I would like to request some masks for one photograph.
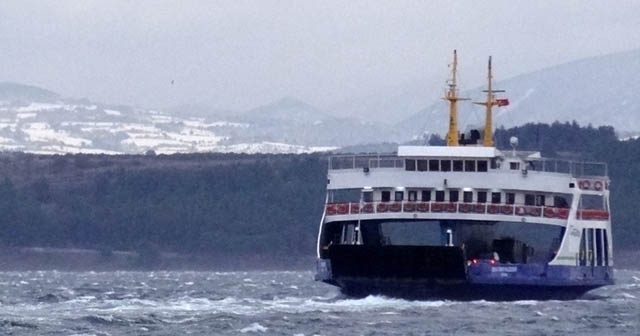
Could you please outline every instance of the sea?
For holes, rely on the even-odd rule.
[[[309,271],[263,271],[217,272],[210,271],[86,272],[40,271],[0,272],[0,335],[583,335],[640,335],[640,270],[617,270],[615,274],[617,284],[588,292],[582,299],[567,301],[539,301],[529,300],[506,302],[475,301],[465,302],[441,300],[412,301],[379,296],[372,296],[356,299],[343,296],[335,287],[313,281],[313,273]]]

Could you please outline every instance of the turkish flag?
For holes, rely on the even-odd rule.
[[[501,107],[502,106],[508,106],[509,104],[509,100],[506,98],[502,98],[504,99],[496,99],[497,105],[497,106]]]

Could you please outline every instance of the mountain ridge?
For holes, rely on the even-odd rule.
[[[386,105],[388,99],[371,99],[371,104],[358,107],[356,99],[346,104],[347,111],[372,109],[370,118],[313,106],[295,97],[286,96],[267,104],[243,111],[216,109],[201,104],[185,105],[164,109],[150,109],[133,106],[99,103],[84,99],[65,98],[54,92],[36,86],[0,81],[0,150],[53,154],[82,153],[133,154],[151,151],[158,153],[223,152],[305,153],[336,148],[387,143],[402,143],[436,134],[443,135],[449,122],[447,104],[440,99],[399,122],[393,124],[394,116],[404,113]],[[494,128],[511,127],[533,122],[577,122],[582,125],[613,126],[621,139],[640,135],[640,100],[634,92],[640,91],[640,78],[633,75],[640,72],[640,49],[625,52],[589,58],[550,67],[495,82],[494,87],[507,91],[499,97],[507,97],[511,102],[510,106],[494,109]],[[484,109],[470,104],[459,104],[460,130],[484,123]],[[484,101],[483,86],[461,93],[475,101]],[[410,101],[398,105],[399,110],[416,103],[411,97]],[[409,90],[408,97],[419,91],[406,86],[397,86]],[[390,117],[372,115],[381,110]]]
[[[576,121],[583,125],[606,126],[613,126],[621,136],[640,133],[640,100],[635,93],[640,89],[640,78],[633,75],[640,72],[640,49],[625,52],[588,58],[553,66],[533,72],[494,82],[494,88],[507,90],[499,97],[507,97],[511,103],[506,108],[494,108],[494,127],[511,127],[532,122],[542,122],[546,123]],[[448,109],[446,102],[438,102],[425,107],[408,118],[396,124],[395,127],[411,134],[415,137],[426,132],[443,134],[445,127],[436,125],[447,125]],[[475,125],[484,121],[484,107],[475,107],[470,104],[459,104],[459,116],[462,130],[466,126]],[[470,97],[474,101],[481,101],[485,99],[483,91],[487,87],[479,87],[460,93],[466,97]],[[433,125],[424,120],[436,121]]]

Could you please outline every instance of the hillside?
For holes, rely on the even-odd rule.
[[[510,106],[494,109],[494,122],[497,126],[512,127],[532,122],[551,123],[555,121],[566,122],[576,121],[580,124],[598,126],[606,125],[613,126],[621,137],[640,133],[640,98],[637,94],[640,88],[640,50],[633,51],[580,60],[503,80],[496,79],[495,88],[507,91],[499,95],[509,98]],[[397,129],[414,136],[419,135],[423,132],[445,134],[448,120],[448,107],[445,101],[439,100],[396,125]],[[484,121],[484,107],[462,101],[459,105],[459,113],[462,131],[467,126],[482,125]],[[481,91],[486,87],[480,87],[460,94],[475,101],[483,101],[486,94]],[[499,76],[499,64],[493,63],[494,70]]]
[[[185,105],[158,110],[66,98],[42,88],[13,83],[0,83],[0,150],[50,154],[81,153],[140,154],[152,151],[159,154],[210,152],[275,153],[307,153],[343,147],[381,143],[400,143],[435,134],[444,135],[447,123],[447,104],[437,97],[441,91],[432,87],[434,83],[442,83],[446,78],[437,78],[429,81],[417,80],[404,85],[392,86],[385,92],[332,104],[323,110],[289,96],[245,111],[215,109],[202,105]],[[511,105],[494,109],[496,126],[511,127],[531,122],[576,121],[582,125],[609,125],[615,128],[620,139],[640,134],[640,100],[636,94],[640,86],[640,50],[587,59],[564,64],[497,82],[495,87],[506,90]],[[483,123],[484,111],[470,102],[460,102],[460,130]],[[483,86],[461,94],[476,100],[483,100]],[[400,122],[412,109],[419,110]],[[422,109],[417,108],[434,99],[433,103]],[[499,64],[494,64],[495,71],[499,75]]]
[[[0,150],[20,151],[47,154],[83,153],[94,154],[141,154],[150,151],[157,153],[234,152],[251,153],[306,153],[325,150],[389,137],[387,128],[370,122],[363,122],[354,119],[333,117],[305,103],[292,98],[285,98],[245,112],[236,112],[212,109],[199,105],[187,105],[161,110],[146,109],[138,107],[106,104],[82,100],[65,98],[44,89],[15,83],[0,83]]]

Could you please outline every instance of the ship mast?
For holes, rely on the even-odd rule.
[[[452,76],[448,83],[448,90],[446,91],[444,99],[449,101],[449,129],[447,134],[446,139],[447,146],[459,146],[458,135],[458,126],[457,105],[457,101],[462,100],[467,100],[467,98],[462,98],[456,95],[458,94],[456,78],[457,70],[457,52],[458,51],[454,50],[453,57],[452,72]]]
[[[505,90],[493,90],[492,85],[492,59],[489,55],[488,66],[488,88],[483,92],[487,92],[487,96],[486,101],[482,102],[475,102],[475,104],[484,105],[486,108],[485,122],[483,140],[483,146],[489,147],[493,146],[492,109],[493,106],[504,106],[508,105],[508,99],[496,99],[494,93],[503,92]]]

